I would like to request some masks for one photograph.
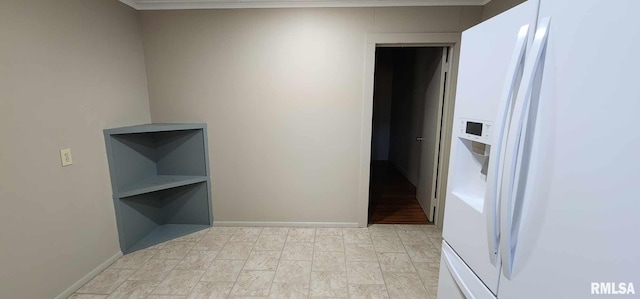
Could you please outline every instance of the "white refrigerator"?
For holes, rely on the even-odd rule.
[[[640,298],[640,17],[640,0],[597,1],[531,0],[463,32],[451,149],[438,294],[439,299],[474,298],[593,298]]]

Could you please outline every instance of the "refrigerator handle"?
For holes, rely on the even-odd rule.
[[[542,55],[547,44],[550,18],[546,17],[540,21],[535,34],[531,52],[530,63],[525,64],[522,81],[523,87],[517,96],[513,114],[512,124],[510,125],[509,132],[507,139],[507,146],[510,150],[506,154],[504,169],[505,182],[501,187],[501,194],[504,194],[506,199],[501,204],[501,230],[500,251],[502,262],[502,271],[507,279],[511,279],[513,265],[514,253],[517,246],[518,234],[518,229],[514,228],[514,224],[522,216],[514,213],[514,207],[517,203],[518,185],[519,179],[522,174],[520,170],[522,159],[523,150],[522,146],[525,139],[526,125],[534,78],[542,62]]]
[[[526,54],[526,49],[529,32],[529,24],[520,27],[511,59],[507,71],[507,76],[503,87],[499,110],[496,118],[497,122],[496,128],[499,128],[494,136],[492,143],[491,155],[488,172],[488,187],[486,191],[486,201],[485,206],[487,225],[487,234],[489,250],[489,257],[490,261],[493,265],[497,265],[497,259],[499,244],[499,229],[498,218],[500,190],[500,184],[503,172],[501,167],[504,161],[504,154],[506,145],[505,140],[505,136],[508,131],[507,125],[510,121],[511,116],[510,109],[518,89]]]

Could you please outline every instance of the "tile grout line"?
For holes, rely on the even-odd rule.
[[[197,246],[198,242],[204,238],[205,234],[209,232],[211,228],[209,228],[206,233],[202,233],[200,237],[196,239],[194,246],[176,266],[176,267],[184,260],[188,257],[190,252],[195,251],[196,251],[198,255],[198,260],[201,256],[201,251],[199,250],[193,249]],[[197,281],[190,289],[187,295],[186,296],[192,295],[191,294],[206,272],[206,269],[200,276]],[[210,264],[208,268],[212,266]]]
[[[103,274],[105,270],[109,269],[115,270],[119,272],[123,270],[132,270],[133,272],[129,275],[120,283],[108,294],[81,293],[75,292],[73,294],[84,294],[101,295],[105,295],[110,296],[122,286],[125,282],[130,281],[157,282],[150,280],[130,280],[129,278],[136,272],[147,264],[157,253],[156,251],[153,255],[143,261],[142,266],[135,269],[119,268],[110,268],[108,267],[97,275]],[[161,281],[157,281],[159,285],[166,277],[165,277]],[[156,285],[151,292],[151,294],[157,287]],[[123,258],[124,255],[117,260],[114,263]],[[174,270],[175,266],[170,270],[170,272]],[[166,241],[162,243],[170,242],[171,241]],[[183,260],[181,258],[178,263]],[[147,250],[146,248],[140,250]],[[167,259],[162,259],[165,260]]]
[[[239,278],[243,271],[247,271],[243,268],[245,268],[250,256],[251,256],[251,252],[253,252],[253,247],[254,249],[257,242],[257,237],[255,241],[254,241],[248,256],[247,257],[244,261],[243,266],[239,273],[234,282],[234,285],[231,290],[228,296],[227,297],[233,296],[232,295],[233,290],[237,284],[237,282]],[[258,239],[262,232],[264,228],[265,227],[260,227],[260,231],[258,234]],[[231,243],[231,238],[233,238],[233,233],[232,235],[227,243]],[[237,227],[236,230],[233,232],[237,231]],[[241,243],[243,242],[239,242],[237,243]]]
[[[197,281],[190,289],[187,295],[185,296],[190,296],[195,289],[198,283],[202,278],[206,272],[206,270],[204,270],[200,275]],[[199,250],[198,251],[198,258],[202,257],[201,256],[200,254],[201,254]],[[187,256],[183,259],[186,259],[188,255],[187,253]],[[200,270],[194,270],[197,271],[202,271]],[[194,251],[193,248],[192,251]],[[179,262],[178,265],[180,264]],[[209,267],[211,266],[210,264]],[[197,245],[197,242],[196,243]],[[195,248],[195,245],[194,246]]]
[[[315,237],[315,233],[318,231],[316,230],[318,229],[314,230],[314,239],[312,243],[312,247],[311,266],[309,278],[309,288],[307,298],[311,298],[311,291],[312,287],[311,282],[313,275],[313,268],[315,252],[315,242],[316,238]]]
[[[387,281],[384,277],[384,273],[382,271],[382,264],[380,264],[380,257],[378,257],[378,250],[376,250],[376,246],[374,245],[373,244],[373,235],[372,237],[370,232],[369,234],[369,238],[371,238],[371,244],[373,248],[373,253],[375,253],[376,257],[376,261],[378,261],[378,267],[380,267],[380,273],[382,276],[382,280],[384,283],[384,289],[387,293],[387,297],[391,299],[391,294],[389,294],[389,287],[387,287]],[[396,230],[396,228],[394,224],[393,229],[397,236],[398,232]],[[400,239],[400,236],[398,236],[398,239]],[[399,241],[402,242],[402,241],[403,240]],[[407,251],[406,248],[405,251]]]
[[[438,251],[438,249],[436,245],[434,244],[432,238],[424,231],[424,227],[421,231],[422,231],[422,233],[426,235],[428,243],[432,246],[435,251]],[[423,285],[427,291],[429,298],[431,298],[431,296],[430,292],[431,288],[427,286],[423,278],[420,275],[420,279],[423,284]],[[436,261],[439,265],[439,259],[441,255],[442,254],[438,252],[438,257],[439,255],[438,261]],[[427,263],[429,264],[429,265],[433,263],[433,261]],[[436,289],[436,294],[437,292],[437,287]]]
[[[404,241],[400,238],[401,243],[405,249],[406,252],[412,265],[416,271],[416,273],[421,283],[421,284],[426,292],[427,298],[431,299],[431,295],[429,293],[428,289],[423,280],[413,260],[409,255],[405,245]],[[426,236],[426,234],[421,228],[419,231]],[[428,243],[431,243],[429,239],[426,239],[430,242]]]
[[[219,255],[222,250],[229,242],[233,233],[231,234],[210,234],[218,236],[223,235],[229,235],[229,238],[221,245],[219,250],[216,250],[217,254],[216,255],[209,266],[205,271],[204,269],[205,272],[196,285],[199,283],[228,283],[230,282],[212,281],[203,281],[202,278],[204,278],[205,274],[211,269],[216,261],[225,260],[223,259],[218,259]],[[234,281],[230,291],[229,290],[229,294],[235,285],[235,281]],[[189,295],[192,295],[193,291],[194,291],[195,287],[191,291]],[[209,234],[210,230],[205,235]],[[228,294],[225,298],[229,296]],[[235,229],[232,231],[235,232]]]
[[[210,271],[208,270],[213,267],[213,263],[217,260],[224,260],[222,259],[218,259],[219,256],[222,251],[227,244],[231,242],[230,241],[233,235],[237,229],[237,227],[233,227],[234,229],[230,235],[229,233],[229,237],[221,247],[217,254],[212,263],[206,271]],[[240,274],[239,272],[238,275],[233,282],[233,284],[230,289],[228,294],[224,297],[226,298],[230,297],[234,287],[235,287],[236,283],[237,280]],[[242,269],[239,271],[242,272]],[[243,263],[243,267],[244,269],[244,265]]]
[[[344,250],[345,271],[345,277],[347,289],[347,298],[351,297],[350,296],[350,291],[349,287],[350,285],[348,275],[348,267],[346,259],[346,248],[345,233],[343,228],[342,230],[342,234],[343,234],[342,238]]]
[[[123,270],[132,270],[133,272],[129,275],[108,294],[94,294],[96,295],[106,295],[107,297],[111,295],[121,287],[125,282],[130,281],[135,281],[128,279],[136,272],[141,268],[145,266],[147,262],[153,258],[157,253],[156,251],[152,256],[146,259],[142,264],[143,265],[137,268],[138,269],[134,269],[118,268],[119,269],[111,268],[111,269],[119,272]],[[111,264],[110,266],[100,272],[98,275],[102,274],[106,270],[110,269]],[[73,293],[80,294],[92,294],[94,293],[78,293],[77,290]],[[125,256],[123,255],[115,261],[114,262],[114,263],[123,258]],[[145,280],[139,280],[142,281],[147,281]],[[85,285],[89,283],[90,281],[85,284]],[[155,287],[152,289],[155,290]],[[167,242],[169,241],[164,241]],[[146,249],[141,249],[144,250]],[[159,283],[162,281],[158,282]]]
[[[288,228],[286,235],[285,233],[284,236],[284,241],[282,246],[280,249],[280,255],[278,261],[278,263],[274,272],[274,275],[271,283],[269,289],[269,293],[267,296],[268,298],[271,294],[271,292],[273,288],[273,286],[277,272],[280,267],[282,259],[282,255],[284,250],[284,245],[286,244],[286,240],[288,236],[289,230]],[[258,241],[261,235],[263,235],[262,232],[261,233],[258,238]],[[256,244],[257,246],[257,242],[256,240]],[[263,230],[264,232],[264,227]]]
[[[218,258],[220,254],[227,244],[231,243],[230,241],[233,235],[237,229],[237,227],[232,227],[230,228],[234,228],[234,229],[231,234],[212,234],[215,235],[229,235],[229,237],[221,246],[220,250],[218,250],[218,253],[214,259],[212,263],[205,272],[205,273],[211,269],[216,260],[220,261],[221,260],[227,260],[225,259],[220,259]],[[235,286],[238,277],[239,277],[240,273],[238,273],[238,275],[232,283],[233,283],[229,292],[230,293],[225,296],[226,299],[230,296],[232,291]],[[226,282],[214,281],[202,281],[202,277],[199,282],[201,282],[224,283]],[[242,272],[242,269],[240,269],[240,272]],[[234,260],[230,260],[228,261],[232,261]],[[243,263],[243,267],[244,269],[244,265]],[[227,282],[225,283],[229,283],[231,282]]]
[[[275,278],[275,276],[279,267],[282,256],[282,251],[281,249],[280,254],[278,260],[278,265],[277,263],[276,268],[273,273],[274,273],[270,283],[269,285],[269,289],[266,296],[269,297],[270,294],[272,289]],[[258,237],[256,240],[256,242],[253,247],[250,253],[254,251],[255,246],[256,246],[260,236],[264,230],[264,228],[263,226]],[[288,237],[289,230],[287,230],[287,235]],[[286,236],[285,238],[285,243],[286,241]]]
[[[116,287],[112,291],[107,294],[86,293],[77,293],[79,292],[77,291],[81,289],[76,290],[72,295],[75,294],[81,294],[100,295],[106,295],[107,297],[109,296],[119,288],[124,282],[129,281],[128,279],[138,270],[134,270],[130,275],[129,274],[125,280],[124,280]],[[108,266],[107,268],[103,270],[97,275],[95,276],[97,277],[102,274],[103,274],[105,270],[109,269]],[[123,270],[130,270],[128,269],[111,269],[119,272]],[[94,279],[92,279],[80,288],[82,288],[83,287],[93,280]]]
[[[193,247],[189,249],[189,250],[185,255],[185,256],[180,259],[177,259],[178,261],[175,266],[173,266],[169,272],[160,280],[159,280],[157,285],[152,289],[150,294],[148,295],[155,295],[154,293],[155,291],[160,285],[175,269],[184,259],[188,256],[189,252],[193,251],[193,249],[197,243],[197,241],[195,241]],[[184,242],[186,241],[171,240],[163,242],[165,244],[162,248],[166,247],[166,243],[174,241],[175,242]],[[192,289],[188,292],[191,293]],[[154,255],[154,257],[157,253],[157,251]],[[160,295],[165,295],[163,294],[157,294]],[[169,260],[167,259],[162,259],[165,260]],[[197,280],[200,281],[200,279]]]

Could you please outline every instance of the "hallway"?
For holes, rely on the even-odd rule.
[[[416,198],[416,187],[411,184],[401,173],[386,161],[371,161],[369,208],[369,224],[430,224],[426,216],[420,206]]]

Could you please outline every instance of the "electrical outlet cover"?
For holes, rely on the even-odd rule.
[[[62,149],[60,150],[60,154],[61,158],[62,166],[68,166],[73,164],[73,161],[70,148],[65,148],[67,149]]]

